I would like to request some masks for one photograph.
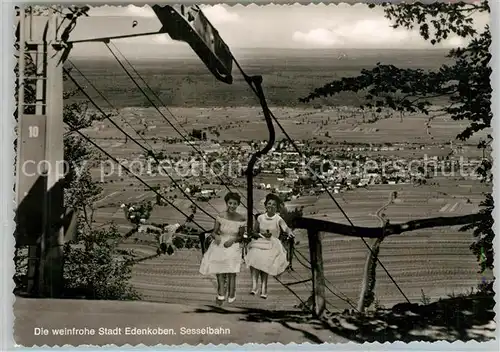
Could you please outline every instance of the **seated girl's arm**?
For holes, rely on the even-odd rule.
[[[256,236],[256,238],[261,237],[257,235],[260,233],[259,218],[258,216],[254,224],[254,236]]]
[[[214,228],[212,233],[212,237],[214,238],[217,244],[219,244],[221,239],[220,236],[220,223],[218,219],[215,220]]]
[[[215,236],[220,235],[220,223],[217,217],[214,224],[214,228],[212,234]]]
[[[278,223],[283,232],[284,232],[290,237],[294,237],[294,233],[293,232],[282,218],[280,217],[278,221]]]

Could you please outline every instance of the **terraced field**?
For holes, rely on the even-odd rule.
[[[453,230],[446,233],[422,232],[386,239],[382,246],[380,259],[411,301],[419,302],[422,296],[421,288],[427,297],[434,299],[454,293],[458,293],[476,286],[482,278],[477,273],[477,263],[468,248],[471,237]],[[133,284],[143,296],[143,300],[174,303],[209,304],[214,302],[216,283],[215,278],[201,276],[198,272],[201,256],[200,250],[180,250],[171,256],[164,256],[138,264],[134,271]],[[341,310],[351,306],[335,294],[357,302],[365,258],[367,251],[361,240],[331,235],[324,235],[324,266],[329,288],[335,293],[327,292],[330,310]],[[271,279],[268,299],[264,300],[249,295],[251,284],[249,271],[244,269],[238,277],[237,301],[233,305],[251,308],[292,309],[299,301],[276,281]],[[376,297],[380,304],[388,306],[405,301],[397,289],[380,267],[377,274]],[[294,259],[294,271],[282,274],[279,279],[286,283],[302,280],[310,277],[310,272]],[[303,300],[307,299],[311,291],[310,283],[297,285],[292,287]],[[308,247],[303,240],[301,245],[297,246],[297,250],[308,256]],[[153,251],[143,250],[144,255]]]

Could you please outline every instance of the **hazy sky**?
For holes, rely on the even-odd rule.
[[[419,36],[418,32],[391,28],[391,22],[385,18],[382,8],[369,9],[367,5],[359,4],[353,6],[345,4],[333,5],[312,5],[306,6],[298,5],[237,6],[232,7],[224,5],[202,6],[202,10],[217,29],[230,48],[333,48],[343,49],[352,48],[367,48],[420,49],[433,47]],[[99,37],[133,32],[158,30],[161,26],[150,6],[140,7],[129,5],[125,7],[107,6],[91,8],[89,16],[77,26],[73,33],[73,39],[94,36]],[[115,44],[125,53],[140,57],[161,57],[167,53],[180,55],[189,51],[185,44],[174,42],[166,35],[151,36],[116,40]],[[72,52],[72,57],[91,56],[104,56],[110,54],[102,43],[77,44]],[[439,46],[446,48],[464,44],[463,38],[452,37]],[[475,21],[480,29],[489,22],[489,15],[480,14]],[[133,21],[137,21],[137,25],[132,29]]]

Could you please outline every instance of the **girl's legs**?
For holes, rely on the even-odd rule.
[[[231,303],[234,301],[235,297],[236,276],[236,273],[229,273],[227,274],[228,286],[228,302]]]
[[[250,267],[252,282],[252,287],[251,294],[255,294],[257,293],[257,289],[259,274],[259,270],[255,269],[254,267]]]
[[[217,290],[218,298],[219,300],[223,300],[225,299],[226,291],[226,286],[227,274],[217,274]]]
[[[260,271],[261,285],[261,297],[263,298],[267,298],[267,288],[268,278],[268,274],[262,271]]]

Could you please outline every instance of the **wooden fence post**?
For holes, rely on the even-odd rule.
[[[360,294],[358,302],[357,310],[362,314],[375,300],[376,271],[379,253],[381,244],[385,237],[383,236],[386,224],[384,221],[382,228],[383,232],[382,236],[374,240],[370,250],[367,256],[364,269],[362,285]]]
[[[310,255],[312,276],[312,282],[313,290],[312,294],[313,302],[313,310],[316,316],[320,317],[325,309],[325,284],[322,253],[322,239],[321,233],[314,229],[308,229],[308,234]]]

